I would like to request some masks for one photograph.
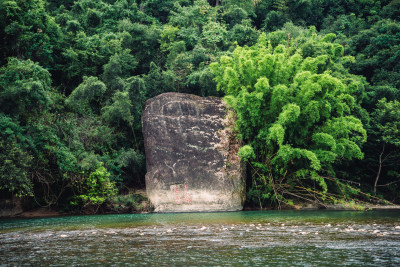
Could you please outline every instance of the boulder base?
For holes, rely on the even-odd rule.
[[[10,197],[12,198],[6,199],[0,199],[0,218],[3,217],[12,217],[23,212],[23,204],[21,199],[15,196]]]
[[[149,198],[154,207],[156,212],[185,212],[208,211],[231,211],[242,210],[245,194],[244,166],[237,155],[240,144],[232,132],[234,120],[224,103],[220,98],[209,97],[205,98],[193,95],[177,93],[165,93],[148,100],[143,111],[142,120],[147,169],[146,180],[146,190]]]

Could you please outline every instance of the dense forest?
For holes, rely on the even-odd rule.
[[[75,210],[112,203],[135,206],[132,189],[144,188],[145,160],[141,127],[141,111],[145,101],[161,93],[172,91],[207,96],[225,97],[226,102],[236,111],[238,136],[244,141],[239,154],[247,164],[247,206],[276,207],[295,205],[296,201],[313,201],[319,203],[400,203],[400,0],[162,0],[0,0],[0,192],[3,197],[17,196],[30,200],[32,206],[50,206],[62,210]]]

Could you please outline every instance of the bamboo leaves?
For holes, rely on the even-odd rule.
[[[322,175],[332,173],[332,164],[342,159],[362,158],[361,146],[366,140],[366,133],[360,120],[352,116],[353,110],[358,107],[357,94],[360,89],[357,85],[361,83],[360,79],[347,73],[341,65],[342,47],[331,42],[336,36],[331,34],[321,38],[314,34],[305,41],[293,41],[289,46],[278,43],[273,49],[267,36],[261,36],[258,43],[251,47],[237,47],[231,55],[222,57],[220,61],[211,65],[211,70],[214,74],[218,89],[225,92],[227,101],[237,112],[237,127],[246,145],[240,150],[239,155],[242,159],[251,162],[256,175],[273,177],[270,183],[276,180],[280,181],[280,186],[273,184],[264,187],[264,194],[270,194],[269,189],[274,188],[271,199],[283,199],[276,194],[285,194],[284,183],[298,183],[316,186],[325,194],[329,188]],[[314,51],[314,47],[324,48],[305,56],[305,50]]]

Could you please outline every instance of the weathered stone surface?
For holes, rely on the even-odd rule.
[[[20,198],[13,196],[12,198],[8,199],[0,199],[0,217],[10,217],[14,216],[23,212],[22,201]]]
[[[148,100],[143,111],[142,119],[147,168],[146,181],[146,189],[148,196],[157,212],[227,211],[242,210],[245,194],[244,166],[240,161],[237,152],[240,146],[239,141],[234,138],[231,127],[234,121],[230,115],[221,99],[212,97],[204,98],[193,95],[177,93],[165,93]]]

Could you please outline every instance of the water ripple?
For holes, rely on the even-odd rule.
[[[190,265],[213,266],[339,266],[400,266],[400,218],[399,214],[381,216],[361,215],[344,216],[340,213],[316,213],[303,217],[296,213],[283,213],[279,216],[266,212],[259,213],[221,214],[203,214],[201,219],[192,213],[193,221],[186,218],[187,214],[166,214],[154,216],[151,222],[140,217],[129,221],[128,216],[60,218],[24,221],[0,222],[0,266],[39,265],[60,266],[71,265],[130,265],[185,266]]]

